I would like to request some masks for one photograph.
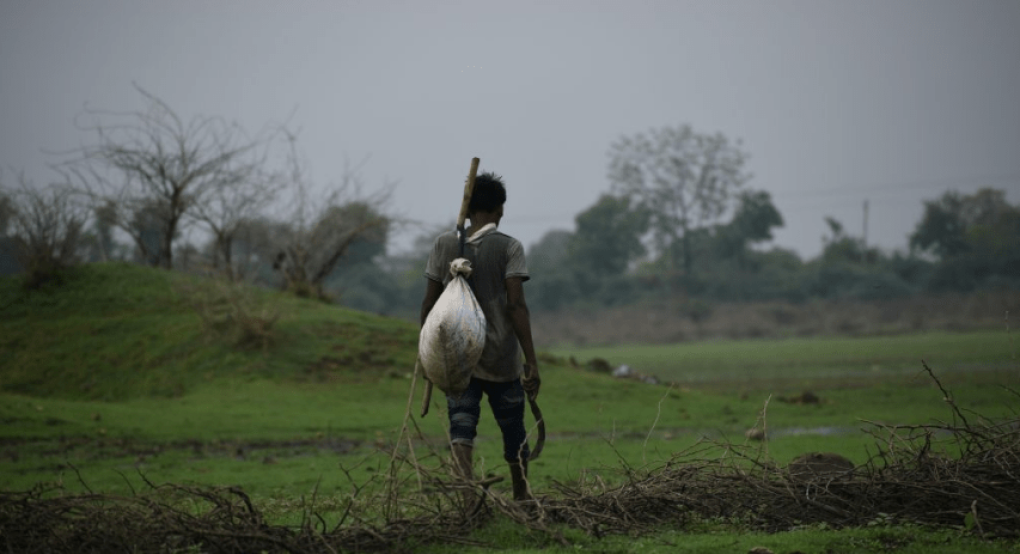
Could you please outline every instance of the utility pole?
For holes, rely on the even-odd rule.
[[[867,248],[868,226],[869,200],[865,199],[863,203],[863,236],[862,243],[865,249]]]
[[[867,247],[868,223],[869,202],[866,198],[863,203],[863,215],[862,238],[862,249],[861,253],[862,259],[861,261],[866,264],[868,262]]]

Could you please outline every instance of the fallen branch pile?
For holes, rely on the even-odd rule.
[[[714,445],[678,454],[661,469],[641,474],[625,468],[626,484],[607,489],[598,478],[583,480],[576,486],[557,485],[563,499],[545,502],[544,510],[550,520],[583,529],[590,534],[646,532],[663,525],[681,527],[692,518],[724,518],[769,531],[779,531],[814,522],[843,527],[895,522],[962,527],[989,537],[1020,537],[1020,418],[996,423],[974,415],[980,422],[973,425],[927,365],[923,366],[941,390],[954,415],[952,424],[902,426],[871,424],[878,450],[863,466],[847,469],[828,467],[780,467],[761,457],[761,448]],[[728,455],[718,456],[720,446]]]
[[[333,528],[328,528],[325,519],[308,509],[300,525],[269,524],[245,492],[235,487],[226,488],[162,485],[144,494],[124,497],[97,494],[48,496],[42,487],[20,493],[0,493],[0,549],[7,552],[183,552],[223,553],[282,552],[296,553],[393,551],[413,540],[471,543],[462,535],[469,527],[465,518],[442,518],[420,515],[414,518],[388,518],[381,526],[354,516],[349,509]]]
[[[889,429],[894,433],[887,446],[864,465],[850,470],[801,473],[752,458],[741,448],[731,446],[729,458],[709,460],[699,459],[699,450],[675,457],[664,468],[640,477],[633,473],[628,484],[609,489],[590,479],[584,486],[558,486],[563,499],[546,502],[545,510],[550,520],[581,528],[591,534],[648,532],[659,526],[683,527],[690,519],[720,518],[769,531],[780,531],[806,524],[825,523],[833,527],[861,526],[878,523],[914,523],[972,528],[986,536],[1020,537],[1020,420],[977,429],[935,426]],[[962,453],[958,458],[934,452],[934,436],[951,432],[953,440],[960,441]]]

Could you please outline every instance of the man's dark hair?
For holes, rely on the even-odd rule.
[[[476,176],[474,188],[471,200],[469,206],[469,211],[473,211],[494,212],[506,202],[506,193],[504,184],[501,176],[491,172],[486,172]]]

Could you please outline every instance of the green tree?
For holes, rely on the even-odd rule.
[[[910,237],[910,246],[915,249],[930,252],[944,259],[979,250],[988,255],[1001,254],[1017,241],[1018,233],[1017,223],[1020,216],[1020,208],[1013,206],[1006,201],[1004,191],[986,188],[971,195],[963,195],[954,191],[947,192],[939,199],[925,202],[925,212]]]
[[[337,268],[341,261],[353,253],[369,258],[384,251],[392,220],[381,211],[384,201],[389,198],[388,191],[384,196],[373,199],[361,198],[338,204],[340,196],[331,196],[329,201],[319,205],[313,219],[303,224],[290,225],[277,257],[275,266],[282,274],[289,289],[299,295],[326,298],[323,286],[326,280]]]
[[[783,217],[772,202],[770,194],[766,191],[743,191],[738,198],[738,207],[732,221],[731,226],[744,245],[771,240],[773,237],[771,229],[784,226]]]
[[[427,284],[425,273],[428,259],[436,239],[442,233],[455,228],[455,222],[451,219],[448,223],[423,228],[415,238],[409,250],[380,258],[377,264],[393,278],[393,291],[386,298],[385,313],[410,320],[416,324],[420,323],[420,307]]]
[[[580,296],[575,269],[570,265],[569,246],[573,236],[572,232],[564,230],[551,230],[544,234],[539,241],[528,248],[526,258],[531,279],[526,283],[529,307],[537,311],[555,311],[569,305],[578,300]]]
[[[688,293],[708,295],[727,300],[746,300],[761,296],[758,274],[765,258],[751,246],[772,239],[772,229],[783,225],[783,218],[772,202],[769,193],[762,191],[743,191],[737,197],[737,206],[730,221],[710,228],[694,230],[696,257],[699,261],[699,270],[693,278],[688,280]]]
[[[608,176],[615,192],[633,199],[638,206],[648,210],[655,245],[674,271],[680,269],[689,277],[694,265],[692,232],[718,219],[726,209],[733,193],[750,178],[743,168],[748,155],[738,142],[732,143],[721,132],[713,135],[697,133],[688,124],[675,127],[665,127],[621,138],[611,145]]]
[[[820,258],[810,263],[806,269],[804,286],[813,296],[862,300],[874,300],[894,298],[911,294],[915,288],[903,278],[899,271],[879,249],[867,247],[863,239],[848,235],[840,222],[827,216],[825,220],[830,229],[830,235],[823,237],[824,248]]]
[[[984,284],[990,279],[1017,280],[1020,275],[1020,206],[1013,206],[1006,201],[1004,191],[986,188],[968,196],[954,191],[947,192],[939,199],[925,202],[925,212],[910,237],[911,250],[934,254],[939,259],[928,285],[935,289],[971,290]]]
[[[823,243],[822,262],[827,263],[844,262],[853,264],[871,261],[878,255],[877,250],[867,248],[862,238],[853,237],[847,234],[842,223],[831,217],[825,217],[825,221],[830,230],[830,235],[823,237]]]
[[[632,261],[646,253],[645,247],[641,240],[642,236],[647,232],[649,225],[648,211],[640,208],[632,209],[630,198],[603,194],[594,205],[575,217],[577,231],[571,235],[567,247],[567,255],[573,267],[589,272],[597,278],[615,277],[625,273]]]
[[[770,194],[765,191],[742,191],[738,196],[737,208],[731,221],[719,229],[719,236],[721,240],[721,246],[725,255],[735,257],[742,266],[746,263],[746,254],[751,245],[773,239],[772,229],[784,226],[783,217],[772,202]]]
[[[939,199],[925,202],[924,214],[909,239],[911,249],[932,253],[941,258],[945,258],[960,254],[968,249],[966,238],[966,223],[963,218],[963,197],[955,191],[948,191]]]

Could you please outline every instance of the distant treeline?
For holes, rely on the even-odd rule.
[[[646,216],[626,198],[607,195],[576,217],[577,231],[551,231],[527,249],[527,262],[534,278],[525,285],[530,309],[536,312],[605,307],[681,299],[696,300],[679,304],[695,310],[700,300],[718,302],[786,301],[798,303],[813,299],[846,300],[877,300],[901,298],[923,293],[964,293],[985,290],[1020,290],[1020,206],[1008,204],[1002,190],[984,189],[968,196],[953,191],[924,203],[924,212],[903,250],[888,252],[866,245],[862,238],[850,236],[836,219],[825,218],[829,228],[821,255],[805,261],[793,251],[778,247],[764,249],[753,246],[762,229],[781,226],[781,218],[765,192],[746,193],[730,221],[692,230],[687,244],[690,270],[672,262],[671,257],[685,258],[682,249],[653,252],[644,246]],[[376,312],[413,316],[423,290],[423,269],[428,250],[428,237],[421,237],[417,255],[384,258],[344,267],[335,275],[335,285],[343,290],[342,303]]]
[[[811,299],[872,300],[900,298],[924,293],[1020,290],[1020,206],[1008,204],[1002,190],[985,189],[969,195],[950,192],[924,203],[924,212],[903,250],[888,252],[866,245],[863,239],[849,235],[837,220],[825,218],[829,228],[821,255],[805,261],[793,251],[779,247],[764,249],[755,245],[762,233],[783,223],[766,192],[744,193],[730,221],[688,231],[687,240],[676,248],[655,250],[648,241],[647,214],[627,197],[605,195],[575,218],[576,231],[552,230],[526,249],[528,266],[533,278],[525,285],[529,306],[533,312],[622,306],[685,298],[688,309],[697,310],[698,300],[717,302],[770,301],[804,302]],[[347,247],[340,263],[322,280],[320,297],[343,305],[385,315],[415,319],[424,289],[424,267],[433,239],[442,229],[422,233],[410,253],[388,254],[385,248],[386,232],[365,233]],[[288,278],[281,270],[276,244],[266,238],[279,223],[252,221],[235,238],[232,247],[235,277],[266,287],[288,289]],[[147,263],[137,250],[110,238],[103,253],[95,245],[95,232],[79,234],[79,262],[119,259]],[[215,274],[215,242],[204,245],[181,244],[174,258],[174,270]],[[17,254],[19,237],[0,232],[0,273],[9,274],[25,272]],[[677,260],[688,259],[688,270]]]
[[[24,274],[26,288],[40,287],[74,264],[121,259],[172,270],[203,273],[280,289],[381,314],[416,319],[424,288],[424,266],[434,238],[442,229],[424,230],[409,253],[387,253],[390,235],[408,223],[390,212],[394,184],[384,184],[368,195],[355,167],[343,166],[338,184],[320,188],[308,180],[293,134],[284,129],[253,137],[215,116],[184,120],[156,97],[139,89],[151,108],[133,113],[93,112],[92,141],[54,165],[60,179],[40,188],[19,173],[13,183],[0,174],[0,274]],[[969,195],[951,191],[924,203],[924,213],[903,249],[885,253],[846,233],[840,222],[826,217],[829,228],[821,255],[806,261],[790,250],[767,246],[784,220],[767,192],[745,187],[752,177],[743,169],[749,154],[722,134],[701,134],[684,124],[621,137],[609,147],[608,192],[575,217],[575,231],[553,230],[525,249],[532,278],[525,288],[532,312],[624,306],[665,301],[696,312],[700,302],[803,301],[810,299],[877,300],[926,293],[1020,288],[1020,207],[1008,203],[1002,190],[984,189]]]

